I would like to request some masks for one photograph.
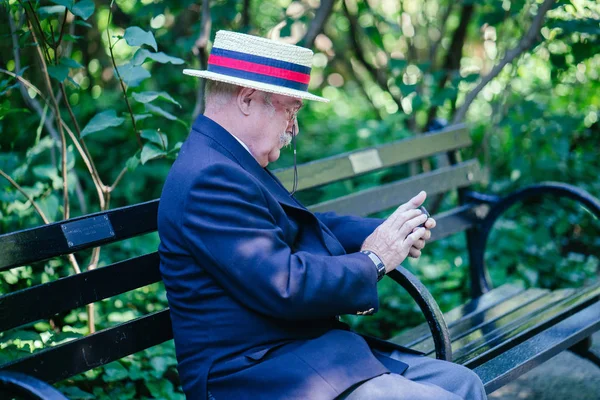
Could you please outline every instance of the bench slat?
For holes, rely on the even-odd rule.
[[[480,166],[476,159],[465,162],[394,182],[365,190],[311,206],[309,209],[314,212],[323,212],[334,211],[340,214],[365,216],[391,208],[407,201],[419,191],[424,190],[430,195],[442,193],[455,189],[469,186],[485,178],[485,172]]]
[[[491,393],[521,375],[553,357],[553,356],[579,342],[600,329],[600,303],[595,303],[558,323],[548,329],[525,341],[481,365],[476,367],[474,371],[483,381],[487,393]]]
[[[489,324],[495,324],[510,317],[514,317],[515,313],[518,313],[527,308],[528,309],[532,307],[537,308],[539,304],[549,300],[549,292],[546,290],[534,288],[525,291],[499,304],[484,311],[458,321],[449,329],[454,348],[456,343],[461,342],[470,341],[472,337],[479,337]],[[432,339],[428,337],[419,342],[408,344],[408,346],[418,351],[429,353],[433,344]]]
[[[573,295],[574,291],[571,289],[564,289],[555,291],[550,293],[539,301],[534,302],[520,308],[514,312],[503,317],[496,321],[484,324],[475,331],[470,332],[470,334],[457,339],[454,343],[457,349],[455,356],[458,359],[480,347],[484,340],[486,341],[510,331],[524,322],[534,317],[541,311],[557,304]]]
[[[512,329],[505,331],[494,337],[480,339],[482,343],[473,344],[470,348],[471,351],[465,355],[459,355],[455,361],[472,368],[482,364],[501,353],[507,349],[517,345],[571,315],[583,309],[600,300],[600,283],[581,289],[579,289],[571,296],[556,304],[551,307],[547,307],[535,315],[523,321],[523,323],[517,325]]]
[[[6,370],[25,373],[49,383],[54,383],[91,369],[111,362],[172,339],[171,323],[169,310],[165,309],[108,329],[103,330],[83,338],[78,339],[50,348],[38,352],[0,367],[1,370]]]
[[[25,289],[0,297],[0,331],[5,331],[27,323],[49,318],[57,313],[69,310],[160,281],[159,260],[158,252],[149,254],[63,278],[30,288]]]
[[[433,242],[466,230],[477,224],[487,213],[489,207],[485,205],[465,204],[465,205],[457,207],[445,212],[435,215],[436,225],[435,229],[433,229],[431,237],[428,242]]]
[[[158,199],[148,202],[75,218],[17,232],[0,235],[0,271],[70,253],[104,244],[118,241],[157,230],[157,219]],[[70,246],[61,226],[68,226],[74,222],[90,221],[94,218],[100,218],[105,216],[109,218],[114,236],[93,239],[93,233],[89,242],[85,244]]]
[[[426,134],[366,149],[341,154],[327,158],[303,164],[298,166],[298,191],[331,183],[381,169],[428,157],[437,153],[455,150],[471,145],[470,133],[464,124],[449,127],[442,131],[430,134]],[[291,192],[293,184],[293,167],[275,170],[275,174]]]
[[[523,287],[507,284],[505,284],[486,293],[477,299],[471,301],[461,306],[455,308],[444,314],[444,318],[449,328],[455,325],[459,319],[469,317],[476,313],[482,312],[524,291]],[[432,335],[431,334],[428,326],[425,322],[400,334],[388,340],[396,344],[405,346],[409,343],[415,343]]]
[[[480,325],[466,334],[456,338],[453,342],[453,346],[457,349],[457,358],[464,354],[463,350],[467,348],[472,348],[472,343],[480,340],[483,338],[490,338],[501,333],[510,330],[512,327],[517,326],[538,313],[545,308],[559,303],[573,293],[571,290],[562,290],[549,293],[543,297],[522,306],[503,316],[492,321],[485,321]],[[429,353],[429,348],[426,352]]]

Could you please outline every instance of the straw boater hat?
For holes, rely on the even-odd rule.
[[[184,69],[184,74],[210,79],[268,92],[304,99],[325,102],[330,100],[312,94],[307,91],[309,83],[313,52],[309,49],[254,36],[221,30],[216,33],[214,43],[209,57],[207,70]]]

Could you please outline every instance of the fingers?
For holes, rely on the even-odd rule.
[[[422,214],[408,220],[401,226],[400,226],[398,234],[399,234],[400,238],[404,238],[412,232],[418,227],[426,221],[427,217],[426,215]]]
[[[413,247],[414,248],[411,248],[409,252],[409,256],[413,258],[419,258],[421,255],[421,251]]]
[[[411,247],[421,239],[424,235],[427,229],[423,228],[419,228],[406,237],[406,238],[403,244],[410,248]]]
[[[427,196],[425,191],[421,191],[407,202],[399,206],[395,212],[399,212],[401,213],[408,210],[417,208],[423,204]]]
[[[390,226],[388,227],[393,230],[399,230],[406,222],[415,218],[423,214],[420,209],[411,209],[401,213],[395,212],[386,220],[386,224]],[[425,221],[425,219],[422,219],[421,223]],[[401,236],[405,237],[406,235]]]
[[[422,250],[425,246],[426,243],[423,237],[422,239],[420,239],[416,242],[413,244],[413,248],[417,249],[418,250]],[[427,233],[426,231],[425,235]]]
[[[434,229],[437,224],[435,220],[436,219],[430,218],[425,222],[425,227],[428,229]]]

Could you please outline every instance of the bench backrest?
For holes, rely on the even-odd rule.
[[[372,173],[377,173],[407,163],[429,158],[440,153],[450,155],[451,164],[413,176],[405,177],[361,191],[309,206],[312,211],[335,211],[341,214],[367,215],[382,212],[403,203],[420,190],[426,190],[430,196],[463,189],[484,179],[486,175],[476,160],[461,162],[457,151],[472,144],[465,126],[452,126],[441,131],[358,151],[347,153],[298,166],[299,190],[307,190]],[[154,252],[11,293],[0,297],[0,333],[37,321],[51,318],[57,314],[133,290],[161,280],[158,253]],[[158,199],[144,203],[93,214],[0,236],[0,271],[73,253],[155,231]],[[52,383],[113,361],[166,341],[172,338],[169,312],[167,308],[66,343],[40,351],[0,366],[4,369],[27,373]],[[436,216],[439,225],[434,231],[434,240],[468,229],[478,222],[478,205],[460,204],[454,208]],[[287,188],[292,188],[293,168],[274,171]]]

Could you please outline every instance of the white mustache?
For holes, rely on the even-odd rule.
[[[292,138],[292,134],[284,131],[285,132],[281,133],[279,138],[280,144],[283,147],[288,146],[291,144]]]

